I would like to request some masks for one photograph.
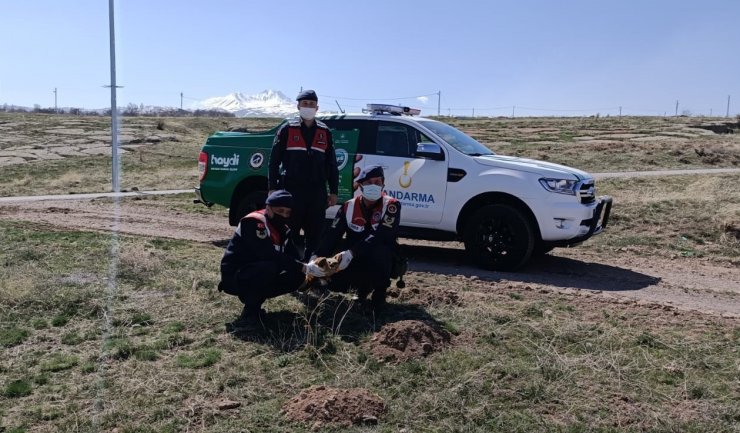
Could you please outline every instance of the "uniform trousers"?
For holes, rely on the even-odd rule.
[[[386,246],[381,244],[377,244],[364,251],[362,256],[353,259],[348,268],[332,276],[329,286],[329,290],[340,292],[346,292],[353,288],[356,290],[360,299],[365,299],[370,292],[373,292],[373,299],[383,300],[386,294],[386,290],[390,285],[390,278],[392,263],[392,250]]]
[[[305,247],[304,262],[308,260],[318,246],[325,224],[327,204],[327,192],[325,186],[310,186],[287,188],[289,192],[293,195],[293,205],[290,225],[292,236],[299,236],[301,228],[305,236]]]
[[[222,284],[222,288],[226,293],[238,296],[241,302],[250,310],[258,310],[265,300],[295,291],[304,281],[305,275],[298,270],[293,269],[289,270],[281,269],[275,261],[260,261],[247,264],[238,270],[233,278]]]

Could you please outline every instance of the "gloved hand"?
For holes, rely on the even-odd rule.
[[[312,261],[307,262],[309,263],[304,264],[304,273],[311,276],[318,277],[323,277],[327,274],[326,273],[322,268]]]
[[[353,254],[352,254],[351,250],[346,250],[339,253],[337,259],[341,261],[338,267],[339,271],[345,270],[349,265],[353,258]]]

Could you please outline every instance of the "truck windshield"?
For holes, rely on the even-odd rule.
[[[418,122],[446,141],[450,145],[462,153],[473,156],[490,155],[495,154],[484,145],[457,129],[451,126],[441,122],[430,120],[420,120]]]

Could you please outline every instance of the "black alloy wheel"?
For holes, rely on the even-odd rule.
[[[484,206],[471,217],[466,226],[463,238],[466,250],[475,263],[486,269],[504,271],[512,271],[523,265],[531,256],[535,246],[534,232],[529,221],[523,213],[513,206],[501,204]]]

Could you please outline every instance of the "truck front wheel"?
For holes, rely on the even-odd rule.
[[[475,263],[486,269],[505,271],[512,271],[524,264],[531,256],[535,246],[534,232],[529,221],[523,213],[514,207],[503,204],[494,204],[480,208],[469,220],[465,227],[463,237],[466,250]]]

